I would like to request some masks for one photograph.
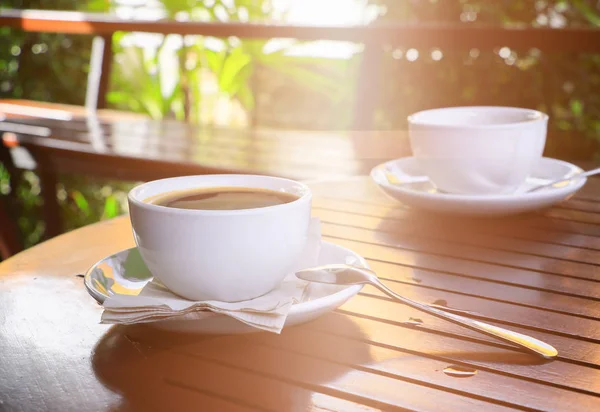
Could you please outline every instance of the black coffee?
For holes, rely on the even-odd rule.
[[[182,209],[209,210],[230,210],[251,209],[283,204],[291,202],[298,199],[298,196],[288,193],[266,189],[252,188],[228,187],[215,187],[211,188],[201,188],[186,190],[169,192],[155,196],[146,200],[146,202],[163,206]]]

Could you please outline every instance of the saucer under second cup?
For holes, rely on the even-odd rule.
[[[519,214],[549,207],[570,197],[586,183],[586,178],[577,179],[530,193],[524,193],[531,188],[555,180],[571,177],[582,172],[581,168],[570,163],[550,158],[541,158],[535,167],[532,174],[514,193],[494,195],[475,195],[453,194],[442,192],[436,187],[422,170],[414,157],[407,157],[386,162],[377,166],[372,170],[370,175],[374,182],[389,196],[413,208],[441,213],[480,216],[497,216]]]

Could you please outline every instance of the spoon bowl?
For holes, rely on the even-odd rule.
[[[301,270],[296,272],[296,276],[301,279],[312,282],[321,283],[341,285],[353,285],[374,283],[372,277],[376,277],[375,272],[367,268],[351,266],[352,265],[338,264],[332,264]]]

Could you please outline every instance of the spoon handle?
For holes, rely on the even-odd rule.
[[[547,359],[555,358],[559,352],[552,346],[544,342],[529,336],[476,320],[468,318],[455,314],[446,312],[424,304],[411,300],[396,293],[385,285],[374,275],[371,279],[371,284],[375,286],[383,292],[390,296],[411,307],[421,311],[473,330],[526,349]]]
[[[578,179],[595,175],[600,173],[600,168],[596,168],[585,172],[579,173],[568,178],[552,181],[552,182],[535,187],[526,192],[532,193],[530,192],[535,192],[544,188],[546,188],[562,182],[566,182]]]

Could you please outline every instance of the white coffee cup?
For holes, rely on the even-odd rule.
[[[128,197],[131,221],[137,246],[144,261],[154,276],[175,293],[191,300],[214,300],[231,302],[251,299],[272,291],[283,279],[299,258],[307,240],[310,219],[312,195],[308,187],[301,183],[286,179],[266,176],[240,175],[205,175],[170,178],[141,184],[130,191]],[[298,199],[288,203],[251,209],[235,210],[191,210],[168,207],[147,203],[147,199],[167,192],[212,187],[239,187],[275,190],[297,195]]]
[[[509,107],[480,106],[476,107],[455,107],[426,110],[408,116],[410,142],[414,155],[423,171],[437,187],[444,191],[461,194],[505,194],[515,192],[531,173],[537,162],[541,159],[545,144],[548,118],[546,114],[535,110]]]

